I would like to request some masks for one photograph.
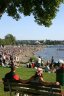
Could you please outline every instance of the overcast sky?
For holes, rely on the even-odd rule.
[[[49,28],[47,27],[38,25],[35,21],[34,23],[34,19],[32,15],[30,16],[25,17],[21,16],[23,17],[18,21],[15,20],[11,17],[7,16],[7,14],[4,14],[1,19],[0,22],[0,38],[4,39],[3,38],[8,34],[11,34],[16,37],[17,40],[47,40],[45,39],[52,40],[64,40],[64,5],[61,5],[59,9],[59,13],[58,11],[57,14],[55,18],[52,23],[53,23]]]

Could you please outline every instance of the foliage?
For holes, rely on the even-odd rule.
[[[47,40],[46,39],[45,44],[50,45],[59,45],[57,44],[61,45],[64,45],[64,39],[63,41],[57,40]]]
[[[32,56],[30,59],[31,63],[33,61],[34,62],[38,61],[37,60],[36,56]]]
[[[5,37],[6,46],[7,45],[11,45],[15,44],[15,40],[16,41],[14,36],[10,34],[7,34]]]
[[[5,45],[12,45],[16,44],[16,40],[14,36],[11,34],[7,34],[4,39],[1,39],[0,37],[0,45],[4,46]]]
[[[38,41],[38,43],[39,41],[41,45],[59,45],[57,44],[61,45],[64,45],[64,40],[38,40]],[[31,45],[37,45],[36,41],[37,41],[37,40],[20,40],[16,40],[16,45],[24,45],[22,44]]]
[[[22,45],[20,44],[24,45],[23,44],[31,45],[35,45],[36,40],[16,40],[16,45],[20,45],[18,44]]]
[[[25,45],[23,44],[28,45],[38,45],[36,42],[37,40],[16,40],[16,38],[11,34],[7,34],[4,39],[1,39],[0,37],[0,45],[4,46],[5,45]],[[40,42],[41,45],[44,45],[42,44],[47,45],[58,45],[56,44],[64,45],[64,40],[60,41],[62,40],[38,40],[38,42]]]
[[[0,45],[2,45],[3,41],[0,37]]]
[[[24,14],[22,15],[27,16],[29,15],[29,17],[32,13],[35,19],[35,23],[36,22],[40,25],[44,25],[48,27],[52,24],[52,19],[55,18],[56,14],[57,10],[58,11],[60,3],[61,5],[62,0],[0,0],[0,15],[1,17],[4,12],[6,12],[10,17],[11,15],[14,19],[18,20],[20,18],[20,14]]]

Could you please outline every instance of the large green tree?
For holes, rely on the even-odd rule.
[[[35,22],[39,23],[38,24],[47,26],[47,27],[51,25],[52,24],[52,20],[56,15],[57,10],[58,12],[59,6],[62,2],[64,0],[0,0],[0,15],[1,17],[4,12],[8,13],[8,15],[13,17],[14,19],[18,20],[20,17],[20,12],[22,14],[23,12],[24,16],[27,16],[33,14],[35,19]]]
[[[11,45],[15,44],[16,40],[14,36],[11,34],[7,34],[5,37],[5,41],[6,45]]]

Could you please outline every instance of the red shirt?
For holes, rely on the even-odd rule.
[[[18,75],[16,73],[14,76],[13,74],[13,79],[18,80],[20,79]]]

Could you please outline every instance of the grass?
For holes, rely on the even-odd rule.
[[[16,71],[16,73],[19,74],[20,78],[24,79],[28,79],[29,78],[35,73],[35,69],[29,68],[19,67],[21,68],[17,68]],[[45,73],[44,71],[44,79],[45,81],[54,82],[56,81],[56,74],[54,73]],[[10,71],[10,68],[6,68],[0,67],[0,80],[2,80],[2,79],[5,75],[6,73]],[[1,85],[0,90],[0,96],[4,96],[9,96],[9,93],[6,94],[8,95],[5,95],[4,91],[3,90],[3,85],[4,84],[0,83],[0,87]],[[61,87],[64,93],[64,86],[61,86]]]

